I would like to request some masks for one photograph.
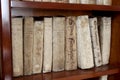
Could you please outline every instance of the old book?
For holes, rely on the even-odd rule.
[[[36,2],[44,2],[44,0],[33,0]]]
[[[69,0],[69,3],[80,3],[78,1],[80,0]]]
[[[43,25],[43,21],[35,21],[34,24],[34,37],[33,50],[33,74],[40,73],[41,73],[42,69],[43,53],[43,30],[44,32]]]
[[[40,0],[43,2],[51,2],[51,0]]]
[[[80,3],[83,4],[89,4],[89,0],[80,0]]]
[[[112,5],[112,0],[103,0],[103,5]]]
[[[65,33],[66,37],[65,35],[66,40],[65,38],[66,42],[65,40],[66,43],[65,54],[66,59],[65,57],[65,70],[73,70],[77,69],[77,53],[76,38],[76,17],[72,16],[68,16],[70,17],[66,17],[66,30],[65,28],[66,35]]]
[[[106,75],[101,77],[100,76],[99,80],[108,80],[108,76]]]
[[[64,32],[65,28],[65,17],[53,17],[53,70],[54,72],[59,71],[60,71],[64,70],[65,62],[64,63],[65,59],[65,53],[64,55],[65,51],[65,33],[64,35],[65,31]]]
[[[111,17],[102,17],[101,19],[100,32],[100,43],[101,47],[102,59],[103,63],[102,61],[103,65],[105,65],[109,63],[110,51],[111,35]]]
[[[25,17],[24,22],[24,75],[31,75],[33,70],[32,71],[33,67],[31,66],[33,66],[33,62],[32,58],[33,54],[33,29],[34,31],[33,25],[34,27],[33,17]]]
[[[12,49],[13,63],[13,76],[19,76],[23,75],[23,18],[12,18]]]
[[[98,32],[98,28],[97,19],[95,16],[94,18],[90,18],[89,20],[90,26],[91,35],[92,41],[92,46],[94,57],[94,62],[96,67],[103,65],[102,64],[102,57],[100,49],[99,37]]]
[[[33,0],[21,0],[24,1],[35,1]]]
[[[62,3],[69,3],[69,0],[51,0],[51,2],[55,2]]]
[[[52,18],[48,17],[50,18],[46,17],[44,19],[44,54],[43,67],[43,73],[50,72],[51,72],[52,66],[52,48],[53,50],[52,45]]]
[[[87,15],[83,15],[85,16],[78,16],[77,19],[77,23],[76,21],[77,25],[77,46],[78,50],[77,48],[78,52],[78,67],[82,69],[88,69],[94,67],[93,56],[92,50],[92,46],[90,32],[89,23],[89,19]]]
[[[96,0],[88,0],[88,4],[96,4]]]
[[[103,0],[96,0],[96,4],[99,5],[103,5]]]

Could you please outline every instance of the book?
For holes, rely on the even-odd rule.
[[[36,2],[44,2],[44,0],[34,0]],[[32,1],[34,1],[32,0],[30,0]]]
[[[33,0],[21,0],[24,1],[35,1]]]
[[[101,19],[100,32],[100,41],[101,49],[102,57],[102,61],[103,65],[105,65],[109,63],[110,51],[111,35],[111,17],[102,17]]]
[[[15,17],[17,18],[12,18],[12,28],[11,26],[12,32],[12,51],[13,65],[13,76],[16,76],[14,77],[18,76],[22,76],[23,74],[23,18],[18,17],[20,18]]]
[[[66,25],[65,32],[66,32],[65,36],[66,34],[65,39],[66,37],[65,41],[66,39],[65,44],[66,42],[65,47],[66,45],[65,50],[65,70],[73,70],[77,69],[77,53],[76,38],[76,17],[74,16],[68,16],[70,17],[66,17]]]
[[[88,4],[96,4],[96,0],[88,0]]]
[[[96,4],[99,5],[103,5],[103,0],[96,0]]]
[[[51,2],[63,3],[69,3],[69,0],[51,0]]]
[[[34,37],[33,50],[33,74],[40,73],[41,73],[42,69],[43,55],[43,31],[44,33],[43,25],[43,21],[41,20],[42,21],[38,20],[40,21],[35,21],[34,24]]]
[[[33,62],[32,58],[33,54],[33,33],[34,29],[33,25],[34,27],[34,22],[33,17],[25,17],[24,22],[24,75],[31,75],[33,70],[31,69],[33,69],[32,65],[33,67]]]
[[[80,0],[80,4],[89,4],[89,0]]]
[[[79,0],[69,0],[69,3],[79,3]]]
[[[64,32],[65,28],[65,17],[53,17],[53,71],[55,72],[64,70],[65,62],[65,30]]]
[[[103,0],[103,5],[112,5],[112,0]]]
[[[94,57],[94,62],[96,67],[103,65],[102,64],[102,57],[100,47],[99,37],[98,32],[98,28],[97,19],[95,16],[94,18],[90,18],[89,21],[90,28],[91,34],[91,36],[92,40],[91,38],[92,42],[92,46]]]
[[[78,16],[77,19],[76,23],[77,25],[77,46],[78,50],[77,48],[78,52],[77,50],[78,54],[78,67],[82,69],[88,69],[94,67],[93,55],[92,48],[91,38],[90,34],[89,21],[88,15],[84,15],[82,16]]]
[[[43,2],[51,2],[51,0],[40,0]]]
[[[51,72],[52,66],[52,51],[53,53],[52,48],[53,50],[52,45],[52,24],[53,20],[52,22],[52,17],[45,17],[44,20],[44,54],[43,67],[43,73]]]
[[[108,80],[108,76],[106,75],[101,77],[100,76],[99,80]]]

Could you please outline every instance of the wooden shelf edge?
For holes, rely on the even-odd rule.
[[[36,80],[37,79],[44,80],[48,79],[46,80],[76,80],[85,79],[97,77],[104,75],[110,75],[114,74],[119,73],[119,67],[118,66],[110,65],[106,65],[104,66],[100,66],[102,67],[95,68],[88,70],[81,70],[77,69],[79,70],[69,71],[55,72],[53,72],[45,74],[40,74],[28,76],[18,77],[14,78],[14,80]]]
[[[86,4],[88,5],[84,4],[77,4],[63,3],[58,3],[44,2],[38,2],[24,1],[11,1],[11,8],[27,8],[38,9],[42,9],[46,10],[44,9],[49,10],[75,10],[90,11],[120,11],[120,6],[113,6],[99,5],[94,5]]]

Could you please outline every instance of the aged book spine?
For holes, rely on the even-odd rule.
[[[96,0],[88,0],[88,4],[96,4]]]
[[[44,32],[43,25],[43,21],[35,21],[34,24],[34,37],[33,50],[33,74],[40,73],[41,73],[42,69],[43,53],[43,30]]]
[[[109,63],[110,52],[110,48],[111,36],[111,17],[102,17],[101,20],[100,33],[100,41],[101,49],[102,57],[103,65],[105,65]]]
[[[89,0],[80,0],[80,3],[83,4],[89,4]]]
[[[106,75],[99,78],[101,79],[98,80],[108,80],[108,76]]]
[[[30,0],[32,1],[39,2],[43,2],[43,0]]]
[[[23,74],[23,18],[12,18],[12,46],[13,60],[13,76],[22,76]]]
[[[77,25],[77,41],[78,55],[78,67],[82,69],[88,69],[94,67],[93,56],[92,50],[92,46],[90,34],[89,21],[88,16],[86,15],[84,16],[78,16],[77,19],[77,23],[76,21]]]
[[[33,54],[33,28],[34,30],[33,25],[34,27],[33,17],[25,17],[24,24],[24,75],[31,75],[32,73],[33,66],[32,68],[33,62],[32,58]]]
[[[33,0],[21,0],[24,1],[35,1]]]
[[[62,3],[69,3],[69,0],[51,0],[51,2],[55,2]]]
[[[103,5],[103,0],[96,0],[96,4],[99,5]]]
[[[89,20],[91,33],[92,43],[92,45],[94,57],[95,66],[97,67],[102,65],[102,57],[101,53],[100,48],[99,38],[98,31],[97,18],[96,17],[94,18],[90,18]]]
[[[65,53],[64,55],[65,51],[64,48],[65,50],[65,39],[64,34],[65,36],[64,32],[65,28],[65,18],[63,17],[54,17],[53,20],[53,70],[54,72],[59,71],[60,71],[64,70],[65,62],[64,63],[65,59]]]
[[[51,0],[42,0],[42,2],[51,2]]]
[[[53,50],[52,45],[52,18],[49,18],[45,17],[44,20],[44,54],[43,67],[43,73],[50,72],[51,72],[52,66],[52,48]]]
[[[112,5],[112,0],[103,0],[103,5]]]
[[[76,38],[76,17],[72,16],[68,16],[70,17],[66,17],[66,30],[65,28],[66,35],[65,33],[66,37],[65,35],[66,40],[65,38],[66,42],[66,47],[65,50],[66,48],[65,53],[66,51],[65,56],[66,56],[65,61],[65,70],[73,70],[77,69],[77,53]]]

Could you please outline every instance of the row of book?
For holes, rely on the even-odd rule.
[[[88,15],[82,15],[84,16],[80,16],[74,17],[76,16],[60,17],[39,17],[35,18],[31,17],[16,17],[12,18],[12,42],[13,62],[13,70],[14,76],[30,75],[32,74],[43,73],[52,72],[50,71],[56,72],[66,70],[73,70],[77,69],[77,67],[81,69],[89,69],[94,67],[98,67],[109,63],[110,49],[111,29],[111,17],[98,17],[100,18],[95,17],[91,18],[90,19]]]
[[[104,5],[111,5],[112,4],[112,0],[21,0],[24,1],[30,1],[43,2],[53,2],[66,3],[73,3],[86,4],[91,4]],[[20,0],[16,0],[18,1]]]

